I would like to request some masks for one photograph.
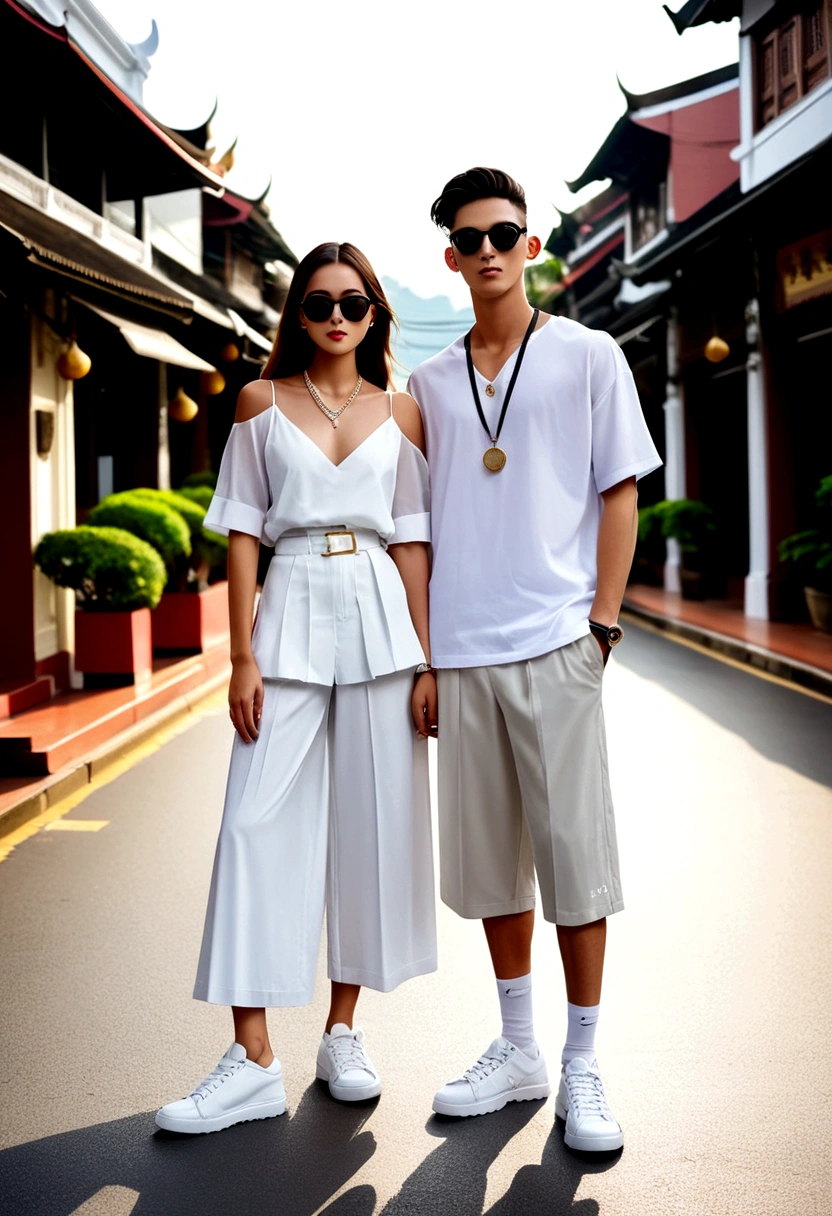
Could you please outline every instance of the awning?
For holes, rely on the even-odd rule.
[[[238,336],[244,336],[248,338],[250,342],[266,352],[271,352],[272,348],[272,343],[255,329],[246,323],[244,319],[230,307],[227,311],[235,331]]]
[[[85,306],[118,329],[133,351],[138,355],[181,367],[207,372],[216,371],[214,366],[190,351],[166,332],[117,317],[83,301]]]
[[[183,319],[190,319],[193,314],[192,300],[185,296],[176,294],[150,272],[136,265],[112,250],[56,219],[0,191],[0,226],[23,244],[29,261],[75,280],[85,281],[102,291],[149,305]]]

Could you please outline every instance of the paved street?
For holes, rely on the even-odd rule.
[[[615,1216],[827,1216],[832,1207],[832,1038],[830,1034],[832,905],[832,705],[761,679],[634,626],[606,675],[606,707],[627,910],[611,920],[598,1048],[609,1096],[626,1134],[622,1156],[596,1164],[570,1155],[554,1122],[554,1099],[456,1123],[431,1117],[433,1090],[468,1065],[499,1030],[496,998],[480,927],[440,909],[440,971],[383,996],[365,992],[358,1010],[385,1087],[378,1103],[352,1108],[335,1104],[312,1078],[328,993],[321,963],[315,1007],[272,1012],[272,1040],[284,1066],[290,1108],[285,1116],[207,1136],[181,1139],[155,1131],[153,1112],[207,1075],[232,1038],[227,1010],[191,1001],[191,991],[231,737],[227,715],[219,699],[192,725],[74,807],[64,822],[108,820],[99,831],[41,830],[0,863],[2,922],[0,1212],[15,1216],[314,1216],[526,1216],[538,1213]],[[566,1020],[554,930],[540,922],[533,966],[538,1037],[554,1072]]]

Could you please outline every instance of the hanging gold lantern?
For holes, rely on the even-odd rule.
[[[223,361],[229,363],[235,362],[240,356],[240,352],[238,347],[232,342],[230,342],[221,349],[220,356]]]
[[[710,362],[714,363],[718,363],[725,359],[730,352],[730,347],[721,337],[714,335],[708,341],[704,349],[705,358]]]
[[[226,386],[226,381],[223,375],[217,370],[203,373],[203,384],[206,394],[210,396],[217,395],[223,392]]]
[[[79,348],[74,335],[68,349],[59,356],[57,362],[57,369],[62,378],[72,381],[80,379],[87,375],[91,368],[91,358]]]
[[[176,421],[185,423],[193,420],[198,412],[198,404],[188,396],[180,385],[168,408],[170,416]]]

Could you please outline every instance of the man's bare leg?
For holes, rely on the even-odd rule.
[[[564,970],[567,998],[570,1003],[580,1006],[597,1006],[600,1002],[606,939],[606,917],[596,921],[575,927],[557,926],[557,934]]]

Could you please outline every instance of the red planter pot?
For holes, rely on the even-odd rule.
[[[84,687],[101,687],[133,684],[149,678],[152,670],[151,613],[147,607],[129,612],[95,612],[75,611],[75,668],[84,674]]]
[[[154,653],[179,652],[201,652],[212,645],[223,641],[229,635],[229,623],[227,581],[214,584],[201,592],[166,593],[152,613],[152,636]]]

